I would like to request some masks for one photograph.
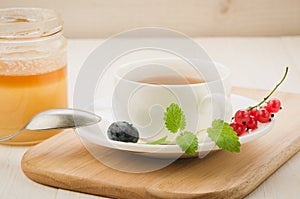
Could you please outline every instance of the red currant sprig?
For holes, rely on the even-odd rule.
[[[241,136],[245,134],[250,130],[254,130],[258,127],[258,123],[266,123],[270,122],[272,117],[274,117],[274,113],[277,113],[281,108],[281,101],[275,98],[268,100],[269,98],[281,84],[285,79],[287,75],[288,71],[288,67],[286,67],[286,70],[284,75],[281,80],[270,93],[267,97],[266,97],[260,102],[257,105],[248,107],[248,109],[241,109],[236,112],[233,118],[234,121],[230,124],[230,125],[237,134],[239,136]],[[262,106],[265,102],[266,106]]]

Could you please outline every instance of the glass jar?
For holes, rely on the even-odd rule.
[[[11,8],[7,9],[0,9],[0,137],[3,137],[19,130],[36,114],[44,110],[54,108],[63,108],[67,107],[67,94],[66,71],[67,60],[66,53],[66,40],[62,34],[63,23],[59,15],[53,10],[37,8]],[[36,132],[28,131],[24,131],[19,135],[12,139],[1,143],[16,145],[28,145],[35,144],[50,137],[59,131]]]

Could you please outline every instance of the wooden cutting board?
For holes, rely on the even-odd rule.
[[[26,176],[39,183],[55,187],[104,196],[116,198],[129,198],[133,199],[148,198],[167,198],[171,199],[178,198],[240,198],[248,194],[253,190],[296,153],[300,150],[300,121],[299,116],[300,110],[299,106],[300,98],[300,94],[282,93],[276,93],[276,96],[283,102],[283,110],[277,115],[275,125],[270,133],[250,143],[243,145],[240,153],[231,153],[222,151],[216,152],[202,159],[195,158],[191,159],[181,159],[162,169],[148,173],[143,173],[137,174],[121,172],[107,167],[92,157],[85,149],[77,135],[72,131],[66,131],[45,141],[38,145],[33,147],[27,151],[22,160],[22,168]],[[267,91],[249,89],[235,88],[232,92],[259,100],[267,94]],[[99,147],[99,152],[103,151],[110,158],[114,158],[113,153],[107,149]],[[128,158],[120,156],[118,160],[120,164],[124,164],[128,163]],[[131,159],[130,165],[135,165],[134,159]]]

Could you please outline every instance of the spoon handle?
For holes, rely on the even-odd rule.
[[[101,121],[101,117],[93,113],[82,110],[69,108],[63,109],[50,109],[39,113],[32,118],[23,128],[18,131],[4,137],[0,137],[0,142],[8,140],[20,134],[23,130],[38,131],[43,131],[59,129],[76,128],[92,125],[97,123]]]
[[[19,131],[15,132],[14,133],[7,136],[3,137],[0,138],[0,142],[3,142],[9,140],[14,137],[21,133],[24,129],[20,129]]]

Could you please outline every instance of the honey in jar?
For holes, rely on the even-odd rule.
[[[62,34],[62,22],[58,14],[53,10],[34,8],[11,8],[9,9],[0,9],[0,137],[3,137],[19,130],[26,125],[33,116],[38,113],[45,110],[55,108],[63,108],[67,107],[66,54],[66,41]],[[3,144],[20,145],[29,145],[37,143],[50,137],[59,131],[36,132],[24,131],[13,139],[1,143]]]

